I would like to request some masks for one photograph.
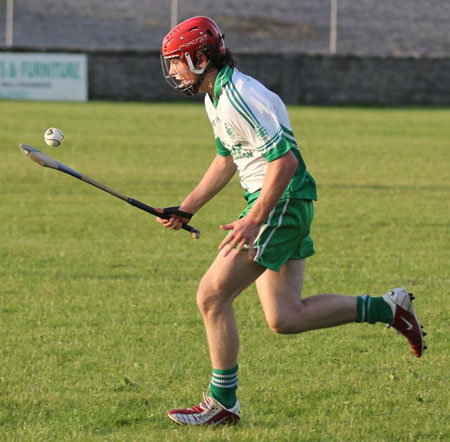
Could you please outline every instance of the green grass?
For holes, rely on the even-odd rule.
[[[215,154],[212,132],[201,104],[85,103],[79,104],[0,101],[0,167],[0,441],[326,441],[330,440],[423,441],[449,440],[449,339],[450,130],[448,109],[329,108],[293,107],[289,109],[293,126],[310,171],[318,182],[319,197],[313,231],[317,254],[308,261],[304,291],[305,296],[323,292],[381,294],[394,286],[405,285],[416,294],[416,307],[429,335],[429,349],[422,359],[414,358],[404,338],[380,325],[352,325],[295,336],[278,336],[268,330],[253,286],[234,303],[241,334],[239,395],[243,408],[243,421],[234,428],[186,428],[173,425],[166,416],[167,409],[196,403],[209,382],[210,370],[202,322],[195,304],[196,285],[223,237],[218,224],[233,220],[243,207],[242,192],[236,179],[192,220],[203,233],[200,241],[193,240],[186,232],[165,231],[151,216],[66,175],[37,166],[22,155],[16,146],[22,142],[32,144],[64,163],[128,195],[157,206],[173,205],[182,199],[197,182]],[[62,148],[49,148],[42,143],[45,128],[59,126],[67,136]]]

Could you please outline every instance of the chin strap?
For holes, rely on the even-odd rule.
[[[199,91],[200,87],[204,80],[207,74],[207,72],[206,67],[205,69],[196,82],[185,89],[186,90],[181,91],[187,95],[196,95]]]

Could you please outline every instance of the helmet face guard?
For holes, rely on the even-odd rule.
[[[195,66],[196,58],[196,53],[200,47],[207,45],[217,48],[221,54],[225,52],[224,38],[215,22],[207,17],[200,16],[188,19],[178,25],[169,32],[163,40],[161,58],[161,64],[164,77],[171,87],[179,91],[188,95],[196,95],[208,71],[210,59],[202,69]],[[188,80],[182,79],[186,72],[179,72],[177,65],[170,62],[178,58],[191,72],[197,76],[196,80]]]
[[[180,71],[179,64],[172,68],[171,67],[173,58],[178,58],[177,56],[167,58],[162,53],[160,56],[162,69],[164,77],[170,86],[174,89],[188,95],[192,96],[197,94],[207,72],[207,68],[210,63],[209,59],[204,69],[196,69],[193,65],[192,60],[187,56],[189,70],[195,74],[199,75],[195,82],[191,80],[186,81],[182,78],[188,71]]]

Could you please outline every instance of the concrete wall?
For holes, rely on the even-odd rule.
[[[240,70],[255,77],[281,96],[287,104],[380,104],[405,105],[412,104],[435,105],[450,105],[450,58],[411,58],[305,55],[300,54],[282,55],[244,53],[235,55]],[[163,100],[180,98],[179,94],[171,90],[162,78],[159,54],[150,52],[100,52],[89,54],[90,97],[96,99],[142,100]]]
[[[180,99],[180,94],[170,88],[163,77],[159,54],[155,52],[111,52],[89,52],[88,64],[89,80],[89,99],[125,100],[146,101]]]
[[[313,104],[320,105],[353,104],[407,105],[415,104],[426,105],[450,105],[450,58],[418,58],[309,55],[301,54],[238,53],[236,59],[240,70],[257,78],[269,88],[278,93],[287,104]],[[83,52],[89,55],[89,99],[152,101],[183,99],[181,95],[168,86],[162,76],[159,53],[152,51],[94,51],[74,50],[70,52]],[[11,51],[27,51],[27,48],[12,48]],[[69,52],[66,50],[51,52]]]
[[[406,105],[410,104],[443,105],[450,104],[450,58],[406,58],[308,55],[298,55],[261,58],[251,54],[242,57],[241,70],[256,75],[260,80],[282,96],[288,103],[327,104],[379,104]]]

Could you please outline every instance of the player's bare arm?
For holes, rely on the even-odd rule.
[[[225,238],[219,246],[219,249],[224,249],[224,257],[231,253],[233,257],[236,257],[245,245],[249,245],[249,254],[252,259],[254,254],[253,245],[255,240],[259,232],[260,226],[280,199],[286,189],[296,170],[298,162],[293,153],[289,152],[268,164],[266,173],[260,195],[247,215],[243,218],[227,225],[222,225],[221,228],[225,230],[232,230],[232,233]]]
[[[224,157],[217,154],[201,180],[194,190],[186,197],[181,206],[184,210],[195,213],[225,187],[234,175],[236,170],[236,166],[233,161],[231,156]]]
[[[231,156],[224,157],[217,154],[199,183],[191,193],[185,198],[180,207],[182,211],[194,214],[226,186],[233,176],[236,170],[236,167]],[[167,219],[157,218],[157,221],[166,227],[177,230],[181,228],[181,221],[186,222],[190,220],[184,220],[177,217],[173,217],[168,220]]]

